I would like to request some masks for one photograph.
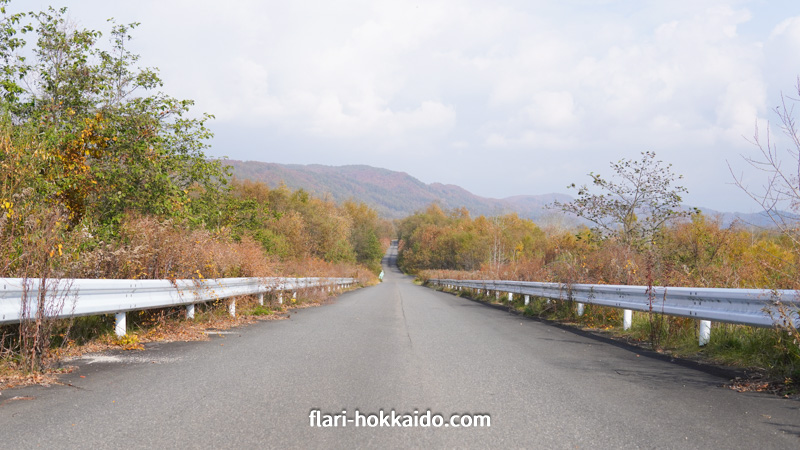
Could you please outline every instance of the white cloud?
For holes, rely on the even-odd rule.
[[[133,41],[145,64],[159,66],[170,94],[197,100],[198,109],[217,115],[220,126],[242,130],[218,152],[242,159],[262,148],[251,143],[268,141],[278,129],[285,147],[317,146],[325,161],[362,162],[449,182],[466,173],[537,173],[513,184],[491,183],[477,176],[464,186],[480,194],[497,196],[562,190],[569,181],[581,181],[587,172],[607,168],[607,162],[651,149],[686,172],[688,184],[695,183],[697,204],[730,204],[726,159],[748,149],[742,135],[750,135],[755,118],[765,118],[781,90],[790,91],[800,66],[800,3],[730,0],[524,2],[520,1],[435,0],[416,3],[401,1],[284,2],[274,1],[143,1],[136,3],[73,0],[71,8],[84,26],[102,27],[106,17],[143,22]],[[276,152],[273,158],[259,154],[260,159],[290,159],[293,152]],[[428,165],[400,156],[404,152],[426,158]],[[441,172],[441,161],[448,161],[448,172]],[[488,151],[492,161],[483,162]]]
[[[796,45],[800,46],[800,17],[792,17],[784,20],[775,27],[770,36],[773,39],[780,38],[784,38]]]
[[[532,103],[522,109],[523,114],[529,119],[531,123],[547,128],[564,128],[571,125],[574,125],[578,118],[576,115],[573,96],[570,92],[563,91],[559,92],[538,92],[533,95]]]
[[[344,104],[337,96],[328,96],[319,102],[318,106],[314,112],[314,119],[311,131],[324,137],[355,138],[367,136],[382,138],[396,138],[407,133],[422,133],[431,132],[437,134],[447,133],[453,126],[455,122],[455,112],[453,108],[434,101],[425,101],[418,107],[412,110],[402,110],[396,111],[386,108],[380,108],[380,104],[376,101],[361,103]]]

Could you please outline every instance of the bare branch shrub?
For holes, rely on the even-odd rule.
[[[789,237],[796,248],[800,247],[798,232],[800,228],[800,135],[794,114],[794,106],[800,99],[781,94],[781,103],[772,110],[778,120],[783,137],[773,135],[769,122],[762,132],[756,122],[753,138],[747,140],[759,151],[755,157],[745,155],[741,156],[749,165],[766,176],[764,184],[757,188],[750,187],[746,182],[743,174],[736,175],[729,163],[729,167],[735,184],[739,188],[758,204],[784,236]],[[800,97],[800,77],[796,89]]]
[[[70,291],[71,285],[65,278],[65,273],[61,263],[64,259],[63,240],[63,225],[67,216],[66,211],[56,207],[46,208],[25,200],[25,190],[22,194],[13,196],[20,208],[13,215],[8,216],[0,240],[0,252],[9,257],[5,268],[8,275],[17,275],[21,278],[22,294],[20,310],[21,320],[16,339],[4,340],[5,352],[18,354],[21,365],[27,372],[38,372],[47,367],[52,355],[53,332],[58,323],[56,317],[62,314],[66,306],[74,307],[74,293]]]
[[[743,174],[737,175],[729,165],[735,184],[760,206],[783,236],[790,241],[794,251],[790,263],[795,274],[797,273],[797,259],[800,252],[800,132],[794,110],[800,99],[800,76],[795,85],[796,97],[781,93],[780,102],[772,111],[778,121],[781,134],[774,136],[768,122],[764,132],[760,130],[757,121],[752,139],[747,139],[757,150],[756,156],[741,155],[743,159],[753,168],[765,175],[764,184],[757,188],[750,187],[746,182]],[[770,312],[780,325],[777,326],[792,336],[793,346],[800,348],[800,333],[797,328],[800,324],[800,311],[778,302]]]

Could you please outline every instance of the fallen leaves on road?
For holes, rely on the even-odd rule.
[[[758,374],[750,378],[746,378],[738,377],[729,383],[728,387],[733,390],[740,393],[749,392],[761,392],[768,393],[788,398],[800,398],[798,391],[798,387],[790,378],[782,382],[765,380]]]
[[[28,386],[37,384],[47,386],[58,383],[57,377],[58,373],[30,374],[20,374],[16,374],[0,375],[0,394],[2,394],[2,390],[17,387]]]

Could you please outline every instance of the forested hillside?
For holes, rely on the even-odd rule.
[[[526,218],[538,219],[549,213],[543,207],[554,200],[568,201],[570,197],[563,194],[554,194],[519,196],[503,199],[494,199],[477,196],[458,186],[438,183],[426,184],[408,174],[364,165],[341,166],[337,167],[320,165],[285,165],[252,161],[239,161],[229,160],[224,163],[232,168],[232,173],[238,178],[262,181],[274,187],[284,184],[291,189],[303,188],[318,195],[330,194],[335,201],[355,199],[366,203],[374,208],[385,217],[398,219],[406,217],[425,208],[433,202],[445,208],[466,208],[474,215],[488,215],[515,212]]]
[[[284,185],[292,189],[303,189],[320,196],[330,195],[335,201],[341,202],[350,199],[364,202],[378,211],[384,218],[401,219],[423,210],[433,203],[445,209],[465,208],[474,216],[484,215],[493,216],[514,213],[523,218],[531,219],[539,223],[557,222],[565,226],[576,226],[583,222],[578,218],[550,209],[546,206],[555,201],[567,202],[572,199],[571,195],[555,193],[536,195],[520,195],[499,199],[495,199],[478,196],[458,186],[438,183],[426,184],[408,174],[364,165],[338,166],[281,164],[252,161],[225,160],[224,164],[231,167],[233,175],[238,178],[264,182],[273,187]],[[726,212],[700,207],[705,215],[719,221],[722,226],[728,226],[735,222],[745,226],[770,227],[774,225],[765,213]]]

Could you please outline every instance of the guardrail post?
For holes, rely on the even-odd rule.
[[[628,330],[631,328],[632,324],[632,310],[626,309],[624,311],[623,324],[623,328],[624,330]]]
[[[115,334],[119,337],[127,335],[126,322],[126,312],[120,312],[115,314]]]
[[[230,303],[229,304],[229,314],[233,317],[235,317],[236,310],[236,306],[235,299],[231,299]]]
[[[283,303],[283,296],[282,291],[279,291],[278,294],[278,303],[281,304]]]
[[[500,291],[495,291],[495,296],[497,301],[498,300],[499,302],[500,296]]]
[[[585,305],[582,303],[577,303],[577,314],[579,317],[583,315]]]
[[[530,301],[530,295],[525,295],[524,298],[524,305],[527,306],[529,305]]]
[[[188,304],[190,305],[186,305],[186,318],[189,319],[194,319],[195,313],[195,305],[193,304]]]
[[[513,294],[514,293],[510,292],[508,294],[508,301],[509,303],[513,302]]]
[[[264,293],[262,292],[263,293],[259,293],[258,296],[259,305],[263,306],[264,304]]]
[[[707,320],[700,320],[699,346],[704,346],[709,343],[710,338],[711,330],[711,322]]]

